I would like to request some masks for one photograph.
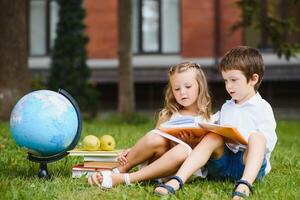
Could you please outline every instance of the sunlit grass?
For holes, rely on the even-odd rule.
[[[9,132],[9,128],[7,123],[0,123],[0,199],[107,199],[161,199],[153,194],[154,185],[150,184],[136,184],[129,187],[122,185],[108,191],[102,190],[95,187],[89,187],[85,178],[77,179],[71,179],[71,167],[79,163],[81,159],[74,157],[67,157],[57,162],[48,164],[48,169],[53,178],[46,181],[37,178],[38,164],[28,161],[25,152],[16,146]],[[300,141],[299,136],[300,124],[300,120],[282,120],[278,122],[277,134],[279,139],[275,150],[271,157],[272,171],[263,182],[255,183],[255,191],[251,199],[300,199]],[[92,134],[97,135],[110,134],[114,136],[117,142],[118,148],[126,148],[131,146],[144,134],[154,126],[154,121],[138,120],[134,120],[135,125],[131,125],[124,123],[120,123],[119,118],[115,119],[107,119],[100,121],[93,121],[85,122],[83,128],[82,139],[85,135]],[[216,182],[198,179],[186,184],[184,188],[174,196],[167,197],[167,199],[229,199],[233,186],[233,182]]]

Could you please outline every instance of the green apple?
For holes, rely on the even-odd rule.
[[[90,135],[86,136],[83,140],[83,146],[84,150],[91,151],[95,150],[99,150],[100,146],[100,142],[98,138],[99,137],[97,137],[93,135]]]
[[[100,139],[100,146],[101,150],[107,151],[111,151],[115,149],[116,143],[114,139],[111,135],[103,135]]]

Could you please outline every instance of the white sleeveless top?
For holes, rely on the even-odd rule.
[[[179,144],[181,144],[187,148],[189,156],[192,151],[192,149],[188,144],[181,140],[177,138],[158,129],[155,129],[151,131],[154,132],[159,135],[170,140]],[[214,122],[218,121],[219,117],[219,112],[218,112],[213,115],[212,114],[211,120],[207,120],[203,118],[203,117],[199,115],[197,116],[193,116],[196,122]],[[194,172],[194,175],[200,177],[205,178],[207,175],[207,169],[205,169],[204,167]],[[184,116],[177,112],[178,113],[174,113],[171,117],[170,120],[172,120],[178,117],[180,117]]]

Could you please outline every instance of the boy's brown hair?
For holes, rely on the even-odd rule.
[[[220,63],[219,69],[222,73],[222,71],[233,70],[240,70],[245,76],[247,80],[248,83],[251,78],[252,78],[253,74],[257,74],[259,77],[258,81],[254,87],[255,91],[257,91],[261,83],[264,74],[265,68],[262,57],[258,50],[254,48],[246,46],[240,46],[235,48],[234,48],[227,52],[222,59]]]

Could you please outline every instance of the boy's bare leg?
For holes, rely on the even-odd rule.
[[[179,144],[174,147],[168,151],[159,158],[143,168],[138,171],[129,174],[129,176],[131,183],[138,182],[151,179],[173,175],[188,156],[188,149],[184,146],[180,144]],[[112,182],[113,186],[120,184],[124,182],[124,174],[113,174],[115,173],[111,174]],[[94,174],[93,177],[94,182],[91,184],[101,184],[102,180],[101,176],[95,177],[98,176]]]
[[[125,165],[121,166],[118,167],[119,171],[122,173],[128,172],[129,170],[137,165],[142,163],[148,160],[154,160],[156,159],[165,153],[169,148],[170,143],[169,140],[151,131],[148,133],[139,140],[131,149],[126,157],[128,161]]]
[[[254,182],[258,174],[263,162],[266,145],[266,140],[263,134],[259,133],[252,133],[249,138],[248,143],[247,150],[245,151],[244,158],[245,168],[241,179],[248,181],[251,185]],[[244,184],[240,184],[237,188],[236,191],[238,191],[244,193],[248,196],[250,192],[248,187]],[[235,200],[240,199],[240,197],[235,196],[233,199]]]
[[[224,151],[224,141],[222,137],[218,135],[211,133],[204,137],[198,145],[194,148],[192,152],[184,162],[176,174],[176,176],[178,176],[184,181],[182,182],[186,182],[189,177],[197,170],[205,165],[210,157],[217,158],[221,157],[223,155]],[[178,190],[179,189],[179,185],[177,181],[173,179],[172,179],[165,184],[172,186],[174,190]],[[155,191],[162,194],[166,194],[169,192],[164,188],[160,187],[156,187]]]

